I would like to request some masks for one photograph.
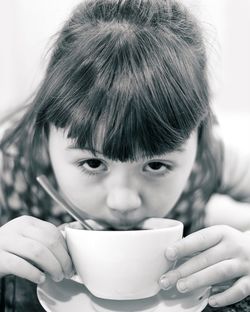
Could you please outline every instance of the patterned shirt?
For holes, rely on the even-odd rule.
[[[185,188],[174,207],[166,217],[181,220],[184,224],[184,235],[203,228],[206,210],[205,207],[211,196],[216,193],[220,193],[227,194],[237,200],[245,202],[250,202],[250,164],[247,174],[246,168],[238,158],[237,154],[228,148],[218,136],[214,134],[213,139],[211,140],[209,148],[198,148],[197,156],[193,167]],[[52,223],[56,225],[72,221],[71,217],[54,204],[51,199],[38,184],[35,179],[31,180],[28,174],[28,164],[25,155],[24,146],[20,144],[12,144],[4,153],[0,154],[1,165],[0,184],[0,209],[1,216],[0,221],[2,225],[10,220],[22,215],[30,215]],[[36,286],[32,283],[14,276],[7,276],[1,279],[1,296],[0,311],[10,312],[11,311],[44,311],[37,300],[36,293]],[[46,148],[44,148],[43,159],[43,167],[38,170],[44,173],[56,187],[56,183],[50,163],[48,153]],[[218,309],[219,311],[250,311],[250,299],[248,298],[233,306]],[[207,307],[205,311],[214,311],[218,310]]]

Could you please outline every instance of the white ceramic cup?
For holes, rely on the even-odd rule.
[[[78,281],[80,280],[88,289],[92,294],[99,298],[117,300],[129,300],[147,298],[155,295],[160,291],[159,280],[162,274],[168,271],[173,264],[167,261],[164,253],[167,247],[174,242],[182,238],[183,232],[183,224],[177,220],[158,218],[149,218],[142,223],[141,230],[119,231],[95,231],[76,229],[68,227],[65,228],[67,245],[78,276]]]

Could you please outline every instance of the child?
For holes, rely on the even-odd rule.
[[[73,269],[66,245],[57,225],[72,221],[51,200],[36,182],[36,175],[45,174],[76,208],[78,212],[115,229],[125,230],[135,227],[137,223],[148,217],[167,217],[181,220],[185,226],[185,238],[165,252],[168,259],[191,258],[182,265],[164,275],[159,282],[165,289],[177,283],[177,289],[181,292],[189,291],[198,287],[236,280],[228,290],[210,297],[209,305],[222,307],[244,299],[250,294],[250,236],[228,226],[214,226],[204,229],[205,206],[212,194],[217,193],[227,194],[240,201],[250,202],[249,172],[235,172],[228,177],[227,172],[231,169],[226,147],[214,132],[215,122],[210,105],[210,94],[207,73],[206,51],[200,28],[194,17],[178,2],[167,0],[98,0],[84,2],[77,7],[63,28],[57,40],[43,81],[31,103],[17,117],[9,131],[3,137],[1,145],[2,154],[1,183],[2,189],[0,243],[0,274],[2,278],[2,303],[7,310],[16,303],[16,310],[28,307],[29,311],[40,311],[33,288],[35,284],[43,282],[47,273],[56,281],[71,277]],[[25,297],[25,291],[29,291],[29,298]]]

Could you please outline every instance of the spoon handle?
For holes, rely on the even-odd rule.
[[[36,178],[39,183],[48,194],[49,195],[50,195],[53,200],[57,203],[65,210],[76,220],[80,222],[84,229],[89,230],[93,230],[93,228],[89,225],[88,225],[86,221],[84,221],[80,215],[74,210],[71,207],[62,196],[59,192],[58,193],[49,181],[46,176],[42,175],[41,175]]]

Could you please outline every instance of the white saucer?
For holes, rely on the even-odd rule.
[[[45,282],[37,287],[37,293],[38,299],[43,307],[48,312],[66,312],[70,311],[79,312],[85,311],[92,312],[131,312],[135,311],[152,312],[200,312],[206,307],[210,290],[206,287],[186,294],[181,294],[175,289],[165,291],[161,291],[155,296],[147,299],[122,301],[101,299],[94,296],[87,290],[85,286],[71,280],[64,280],[57,283],[47,277]]]

